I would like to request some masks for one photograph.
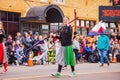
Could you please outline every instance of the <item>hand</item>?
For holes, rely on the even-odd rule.
[[[50,33],[50,35],[53,35],[53,33]]]
[[[50,33],[51,38],[53,35],[53,33]]]
[[[53,34],[53,37],[56,37],[56,34]]]

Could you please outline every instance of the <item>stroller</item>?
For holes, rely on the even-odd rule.
[[[99,55],[99,51],[98,53],[97,47],[93,52],[91,48],[87,47],[84,48],[84,52],[83,56],[84,60],[91,63],[95,63],[99,62],[99,57],[100,59]]]

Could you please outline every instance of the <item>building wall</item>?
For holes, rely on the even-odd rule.
[[[89,19],[98,20],[98,6],[100,5],[104,5],[108,6],[106,5],[111,5],[109,2],[109,0],[65,0],[65,3],[63,4],[59,4],[52,1],[54,0],[48,0],[48,2],[42,2],[39,0],[0,0],[0,5],[1,3],[0,8],[0,10],[2,10],[16,12],[20,12],[22,17],[24,17],[26,13],[26,12],[30,7],[35,6],[40,6],[49,4],[50,1],[51,4],[55,4],[54,3],[59,5],[63,11],[65,15],[69,17],[71,19],[75,18],[74,17],[74,10],[75,8],[77,12],[77,16],[78,16],[83,19]]]
[[[29,8],[33,6],[37,6],[48,5],[49,3],[54,4],[60,5],[59,6],[63,11],[64,15],[69,17],[71,21],[73,18],[74,20],[74,9],[76,9],[77,15],[80,18],[78,19],[94,20],[97,22],[98,22],[99,14],[98,12],[100,4],[101,5],[105,6],[109,6],[112,4],[108,1],[110,0],[65,0],[65,3],[61,4],[53,2],[53,0],[47,0],[47,2],[41,2],[41,0],[0,0],[0,10],[15,12],[19,12],[21,13],[21,17],[25,17],[26,13]],[[119,22],[118,25],[120,26]],[[74,23],[71,24],[74,25]]]

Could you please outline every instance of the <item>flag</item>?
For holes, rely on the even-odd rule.
[[[106,30],[105,23],[103,22],[98,22],[100,23],[96,24],[88,34],[88,36],[93,36],[103,34],[105,34]]]

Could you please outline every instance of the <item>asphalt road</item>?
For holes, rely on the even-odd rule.
[[[0,75],[0,80],[88,80],[86,79],[93,80],[120,80],[120,63],[111,63],[110,66],[105,65],[104,67],[99,67],[99,63],[85,63],[81,64],[77,64],[76,67],[75,66],[77,76],[76,77],[72,77],[68,76],[72,73],[71,72],[69,65],[66,70],[62,70],[61,77],[59,78],[53,78],[55,77],[51,76],[51,73],[53,73],[57,71],[57,66],[55,63],[54,65],[50,64],[43,65],[27,66],[9,66],[9,71],[7,73],[1,74]],[[0,66],[0,71],[2,71],[2,69]]]

